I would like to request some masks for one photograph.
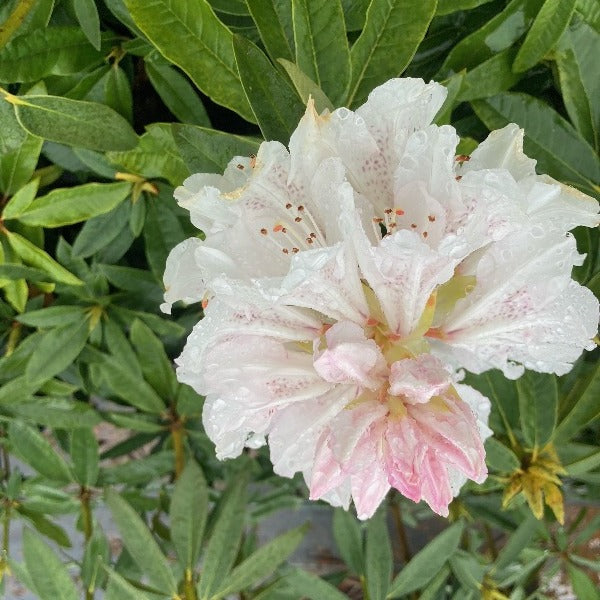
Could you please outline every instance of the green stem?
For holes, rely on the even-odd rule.
[[[90,501],[91,497],[91,493],[89,489],[83,486],[82,485],[80,492],[80,496],[82,516],[83,531],[86,544],[92,536],[93,532],[93,522]]]
[[[197,600],[197,597],[193,579],[193,574],[190,568],[185,570],[184,589],[184,596],[185,600]]]
[[[8,17],[6,21],[0,27],[0,48],[4,47],[10,40],[22,24],[29,13],[36,4],[37,0],[19,0],[16,5],[12,13]]]
[[[412,557],[412,555],[408,541],[402,517],[400,505],[398,501],[392,501],[391,504],[392,515],[398,535],[398,539],[401,553],[401,558],[404,564],[408,563]]]

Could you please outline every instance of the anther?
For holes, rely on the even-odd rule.
[[[393,212],[391,208],[388,208],[384,210],[384,213],[390,215],[388,214],[392,214],[392,212]]]
[[[299,205],[297,208],[298,211],[300,212],[304,211],[304,207],[303,205]]]
[[[287,248],[283,248],[282,251],[285,254],[289,254],[289,250]]]
[[[285,206],[286,209],[288,209],[292,208],[292,204],[291,203],[287,203]]]
[[[434,215],[430,215],[429,214],[428,219],[430,222],[435,222],[436,218]]]
[[[296,254],[297,253],[299,252],[299,248],[295,247],[292,248],[292,253]]]
[[[244,166],[243,165],[238,163],[236,166],[237,166],[237,169],[242,170],[244,170]]]
[[[405,214],[405,213],[406,212],[401,209],[396,209],[395,212],[396,215],[401,216]]]
[[[267,229],[266,228],[262,228],[260,231],[261,234],[263,235],[267,235],[268,233]]]
[[[281,232],[281,231],[285,232],[283,225],[279,224],[278,224],[273,227],[273,232]]]
[[[302,218],[301,217],[297,217],[293,220],[298,223],[302,221]]]
[[[414,229],[416,229],[417,228],[417,224],[413,223],[409,226]]]

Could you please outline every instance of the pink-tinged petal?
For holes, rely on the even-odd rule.
[[[422,354],[413,359],[408,359],[394,362],[390,368],[389,387],[389,393],[396,396],[402,396],[403,400],[411,404],[428,402],[431,398],[445,392],[452,382],[450,375],[440,360],[428,354]]]
[[[324,380],[334,383],[341,383],[352,384],[365,388],[375,389],[381,386],[387,377],[387,365],[379,347],[374,340],[366,338],[363,327],[349,321],[342,321],[334,324],[325,334],[326,349],[319,350],[319,341],[315,341],[314,369]]]
[[[479,261],[476,272],[477,283],[471,294],[458,302],[443,324],[441,339],[431,341],[432,350],[443,359],[477,373],[493,368],[501,368],[507,377],[514,378],[521,376],[524,367],[543,372],[566,373],[582,351],[593,347],[592,338],[596,335],[598,320],[598,303],[591,292],[570,280],[571,267],[581,261],[572,237],[535,227],[531,230],[518,233],[490,247]]]
[[[191,238],[180,243],[172,249],[167,259],[163,278],[165,289],[164,302],[160,307],[163,312],[170,314],[173,303],[180,300],[186,303],[191,303],[199,301],[203,298],[206,288],[196,259],[195,250],[202,245],[201,239]]]
[[[420,466],[420,475],[422,479],[421,488],[422,499],[428,504],[433,511],[442,516],[447,517],[449,513],[449,504],[453,499],[453,495],[448,473],[446,466],[439,459],[438,455],[429,449],[425,454],[423,461]]]
[[[290,271],[281,284],[282,302],[315,310],[332,319],[353,321],[357,323],[365,323],[369,316],[369,309],[366,301],[354,252],[349,244],[338,244],[332,247],[306,251],[296,255],[292,260]]]
[[[351,476],[350,479],[352,496],[356,509],[358,518],[364,520],[372,517],[390,489],[391,487],[385,471],[382,467],[381,462],[374,462],[367,478],[364,473]]]

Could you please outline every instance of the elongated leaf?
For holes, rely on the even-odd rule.
[[[569,24],[575,8],[576,0],[546,0],[535,19],[514,61],[513,68],[516,72],[523,72],[534,66],[549,52],[559,39]]]
[[[277,10],[277,0],[247,0],[248,8],[257,28],[262,41],[267,52],[273,61],[282,58],[291,61],[293,60],[293,53],[287,38],[286,33]]]
[[[85,346],[89,333],[89,322],[86,318],[79,321],[52,329],[44,334],[39,344],[34,351],[26,369],[26,378],[32,382],[41,382],[49,379],[67,368],[77,357]]]
[[[171,537],[181,564],[186,569],[193,570],[198,559],[202,542],[208,509],[208,489],[202,471],[195,461],[190,460],[178,480],[171,500],[170,513]]]
[[[445,530],[418,552],[396,577],[392,583],[388,598],[395,598],[403,596],[421,588],[431,581],[457,549],[463,532],[464,523],[460,521],[455,523]]]
[[[262,580],[274,572],[276,568],[286,560],[299,545],[307,530],[307,525],[298,527],[275,538],[255,552],[234,569],[214,596],[221,598],[239,592],[254,583]]]
[[[0,156],[0,190],[7,196],[17,193],[19,189],[29,182],[33,175],[38,162],[39,157],[42,146],[42,140],[32,135],[27,135],[20,146],[16,149],[6,154]]]
[[[138,566],[146,575],[153,586],[166,594],[175,595],[177,591],[177,585],[167,561],[146,525],[134,509],[113,490],[108,490],[106,494],[106,502],[111,511],[114,520],[121,535],[124,544],[131,556]]]
[[[236,61],[240,74],[243,87],[265,140],[277,140],[283,143],[287,144],[304,111],[304,106],[299,97],[291,87],[283,76],[279,73],[260,49],[246,38],[236,35],[233,43]]]
[[[257,141],[247,138],[212,129],[180,124],[171,124],[175,141],[190,172],[222,173],[233,156],[247,156],[257,153],[259,145]]]
[[[86,403],[63,398],[52,398],[48,397],[35,398],[10,405],[9,411],[14,415],[28,422],[55,428],[71,430],[96,426],[101,420],[99,415]]]
[[[58,305],[28,312],[16,318],[17,320],[24,324],[34,327],[45,328],[61,326],[80,321],[84,318],[84,312],[82,307],[69,305]]]
[[[136,24],[167,59],[182,69],[191,79],[199,89],[217,103],[232,109],[249,121],[253,121],[253,115],[243,90],[236,67],[232,44],[232,33],[216,16],[206,0],[195,0],[192,4],[186,0],[124,0]]]
[[[520,467],[520,461],[513,451],[493,437],[487,439],[485,443],[486,457],[486,462],[490,467],[499,472],[506,473],[511,473]]]
[[[386,519],[387,510],[380,510],[367,523],[365,553],[365,570],[366,584],[370,600],[382,600],[386,598],[388,591],[393,568],[391,547]]]
[[[439,16],[449,14],[463,10],[468,10],[492,1],[493,0],[438,0],[438,5],[436,11],[436,16]]]
[[[285,589],[291,588],[292,593],[296,593],[295,597],[302,598],[306,597],[312,600],[347,600],[348,596],[340,591],[332,585],[315,575],[300,569],[296,569],[290,574],[285,576],[283,581],[287,584]]]
[[[123,70],[114,63],[107,73],[104,79],[105,93],[105,103],[129,122],[133,121],[133,103],[132,92],[128,77]]]
[[[473,101],[473,107],[478,115],[490,129],[500,128],[511,122],[519,124],[526,131],[524,146],[525,152],[537,158],[539,171],[548,173],[558,179],[568,183],[579,185],[587,189],[592,189],[592,182],[600,180],[600,160],[593,150],[577,133],[570,124],[544,102],[525,94],[503,93],[486,100]]]
[[[356,518],[348,511],[341,509],[335,509],[333,519],[333,532],[337,547],[341,555],[345,562],[355,574],[362,575],[364,572],[364,561],[363,544],[361,528]]]
[[[600,363],[587,379],[585,387],[569,412],[563,419],[558,426],[555,433],[555,443],[563,442],[568,440],[586,425],[591,423],[600,416],[600,407],[597,400],[600,396]]]
[[[495,570],[500,570],[509,566],[511,562],[515,561],[523,549],[532,542],[535,533],[540,526],[538,521],[531,512],[520,524],[516,530],[511,534],[506,544],[502,548],[498,555],[493,568]]]
[[[28,183],[16,192],[14,196],[8,201],[3,210],[3,219],[6,220],[13,218],[25,211],[33,201],[38,191],[40,180],[37,178]]]
[[[73,473],[77,482],[81,485],[87,487],[95,485],[98,477],[99,469],[99,452],[98,443],[92,429],[88,428],[77,428],[71,434],[70,453],[73,464]]]
[[[126,150],[134,147],[139,139],[127,121],[112,109],[102,104],[68,99],[55,96],[35,96],[20,97],[5,95],[5,99],[14,105],[19,123],[29,132],[44,139],[68,145],[81,147],[99,151],[114,150]]]
[[[101,371],[103,377],[113,392],[128,403],[146,412],[160,414],[165,410],[165,405],[163,401],[149,384],[144,380],[138,377],[128,364],[124,363],[114,356],[106,356],[103,363],[98,366]]]
[[[600,146],[600,79],[594,75],[596,57],[600,51],[600,33],[585,23],[578,23],[576,27],[571,28],[565,32],[557,49],[556,58],[561,89],[567,111],[572,122],[584,138],[594,147],[598,150]]]
[[[296,62],[299,68],[322,89],[336,104],[343,102],[347,86],[349,85],[351,73],[350,53],[347,39],[341,0],[330,0],[326,2],[312,2],[308,0],[292,0]]]
[[[529,27],[543,4],[545,0],[512,0],[503,11],[498,14],[482,27],[461,40],[449,53],[438,75],[442,77],[465,68],[469,69],[491,58],[495,54],[504,50],[518,40]]]
[[[21,458],[37,471],[42,476],[58,482],[69,483],[72,479],[68,465],[56,452],[45,438],[34,429],[18,421],[12,421],[8,428],[8,436],[13,448]]]
[[[53,550],[29,529],[25,529],[23,540],[23,553],[27,570],[41,600],[79,600],[79,594],[68,572]]]
[[[77,19],[78,20],[85,35],[94,48],[99,50],[101,42],[100,35],[100,21],[97,8],[94,0],[73,0],[73,5]]]
[[[240,475],[233,482],[222,500],[220,511],[206,549],[204,557],[204,565],[198,588],[199,600],[210,599],[227,579],[231,568],[237,555],[244,526],[244,511],[246,500],[246,477]]]
[[[570,581],[577,598],[588,600],[600,600],[600,592],[595,584],[585,572],[571,564],[567,566]]]
[[[134,586],[112,569],[108,569],[109,581],[106,592],[105,600],[148,600],[148,596]]]
[[[29,225],[40,225],[47,228],[59,227],[89,219],[110,211],[123,201],[129,194],[131,190],[131,184],[127,182],[118,182],[108,184],[92,183],[70,188],[55,189],[45,196],[38,198],[18,217],[20,221]]]
[[[551,440],[556,425],[558,402],[558,393],[555,375],[544,374],[528,371],[516,382],[519,395],[519,402],[521,426],[525,440],[531,448],[541,448]]]
[[[165,352],[162,342],[157,338],[149,327],[137,318],[131,327],[130,336],[145,378],[163,399],[171,402],[174,398],[176,393],[177,385],[173,367]]]
[[[368,10],[364,29],[351,49],[352,79],[347,105],[352,106],[362,104],[372,89],[389,79],[400,75],[411,61],[428,28],[436,8],[437,0],[372,0]]]
[[[0,51],[0,81],[21,82],[30,82],[37,81],[49,75],[66,75],[80,72],[92,64],[102,60],[102,54],[92,47],[79,27],[51,27],[37,29],[25,35],[17,37]]]
[[[47,274],[40,270],[31,267],[27,267],[17,263],[4,263],[0,265],[0,279],[5,279],[16,281],[14,280],[25,279],[35,282],[44,282],[52,279]]]
[[[98,485],[126,484],[130,486],[147,484],[167,474],[172,472],[174,457],[172,452],[168,451],[164,451],[149,456],[145,458],[133,460],[123,464],[101,470],[99,478]],[[156,433],[143,436],[135,436],[131,438],[131,449],[134,449],[151,440],[156,439]],[[127,453],[126,449],[121,453]]]
[[[325,109],[334,110],[334,105],[325,94],[321,88],[304,73],[299,68],[296,64],[284,59],[278,59],[278,62],[283,66],[295,89],[304,104],[308,103],[309,97],[314,100],[316,110],[319,114]]]
[[[187,79],[173,68],[167,65],[156,64],[151,61],[146,61],[145,65],[148,76],[153,86],[169,110],[182,122],[201,126],[210,127],[210,121],[200,98]]]

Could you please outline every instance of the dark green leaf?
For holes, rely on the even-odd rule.
[[[99,467],[99,449],[95,434],[91,428],[77,428],[71,433],[70,452],[71,459],[73,463],[73,473],[76,480],[80,485],[87,487],[95,485],[98,477]]]
[[[192,4],[186,0],[124,0],[136,24],[166,58],[186,72],[197,87],[214,101],[237,112],[246,119],[252,121],[253,116],[244,93],[236,67],[232,44],[232,33],[216,16],[206,0],[196,0]]]
[[[222,173],[233,156],[247,156],[257,153],[259,145],[257,141],[247,138],[212,129],[180,124],[172,124],[175,142],[190,172],[194,173],[199,172]]]
[[[332,585],[319,577],[301,569],[296,569],[290,574],[285,576],[283,580],[295,595],[291,598],[302,598],[306,597],[312,600],[347,600],[348,596],[340,591]]]
[[[24,212],[33,201],[37,193],[40,182],[39,178],[36,178],[19,189],[12,198],[8,201],[4,207],[2,215],[4,220],[7,220],[15,217]]]
[[[115,62],[106,74],[105,83],[105,96],[106,104],[122,116],[130,123],[133,119],[133,102],[131,86],[125,73]]]
[[[554,375],[526,371],[524,375],[516,382],[519,396],[519,401],[521,428],[526,442],[530,448],[542,449],[552,438],[556,424],[558,403],[558,395],[556,379]]]
[[[73,5],[76,16],[86,37],[93,46],[100,51],[101,38],[100,37],[100,21],[97,8],[94,0],[73,0]]]
[[[197,93],[185,77],[172,67],[155,63],[151,61],[145,61],[146,71],[153,86],[171,113],[182,122],[201,126],[210,127],[210,122],[205,108]]]
[[[49,379],[67,368],[77,357],[85,346],[89,333],[89,320],[82,319],[77,322],[52,329],[45,333],[32,355],[25,372],[27,379],[33,382],[42,382]]]
[[[520,467],[520,461],[514,452],[495,438],[492,437],[487,439],[485,443],[486,457],[486,462],[493,470],[503,473],[511,473]]]
[[[387,511],[384,503],[384,509],[379,510],[368,522],[366,532],[365,557],[365,576],[368,595],[371,600],[384,600],[387,595],[393,568],[392,553],[386,519]]]
[[[240,73],[241,81],[254,115],[263,135],[266,140],[277,140],[283,143],[287,144],[304,111],[304,106],[299,97],[291,87],[283,76],[279,73],[260,49],[246,38],[236,35],[233,42],[236,62]]]
[[[348,511],[339,508],[334,511],[333,520],[333,534],[340,554],[353,573],[361,576],[364,572],[364,563],[363,544],[361,527],[355,516]]]
[[[468,10],[492,1],[493,0],[438,0],[438,4],[436,12],[436,16],[445,15],[464,10]]]
[[[526,71],[538,63],[549,52],[559,39],[569,24],[575,8],[576,0],[546,0],[535,19],[514,61],[513,68],[516,72]]]
[[[340,0],[330,0],[326,2],[312,2],[308,0],[292,0],[296,63],[303,72],[337,104],[344,102],[346,89],[350,82],[351,70],[350,56],[341,2]]]
[[[109,581],[106,592],[105,600],[148,600],[148,596],[128,582],[128,581],[112,569],[108,569]]]
[[[4,155],[0,156],[0,189],[5,195],[9,196],[18,192],[23,186],[29,182],[33,175],[38,162],[39,156],[42,146],[42,140],[32,135],[27,135],[21,145],[16,149]]]
[[[573,565],[569,564],[567,568],[571,584],[576,595],[576,597],[582,600],[600,600],[600,592],[595,584],[584,571]]]
[[[360,36],[351,49],[352,73],[352,80],[347,102],[348,106],[362,104],[373,89],[393,77],[399,76],[407,67],[424,37],[435,12],[437,1],[433,0],[372,0],[368,8],[365,26]]]
[[[167,474],[172,472],[174,461],[173,453],[169,451],[163,451],[141,459],[132,460],[128,462],[108,468],[102,469],[99,476],[98,485],[128,484],[128,486],[145,485]],[[156,433],[150,435],[146,434],[138,434],[143,441],[134,445],[133,450],[144,443],[156,439]],[[138,439],[133,435],[130,440]]]
[[[431,581],[457,549],[463,532],[464,524],[461,520],[446,529],[414,556],[408,564],[401,570],[392,583],[388,598],[395,598],[403,596],[421,588]]]
[[[533,514],[529,513],[527,517],[522,521],[514,532],[510,536],[508,540],[503,546],[498,555],[493,567],[494,570],[501,570],[509,566],[512,562],[516,560],[523,549],[527,546],[531,544],[535,537],[535,533],[540,526],[538,521]]]
[[[4,263],[0,265],[0,279],[16,280],[25,279],[35,282],[42,282],[52,280],[52,278],[42,271],[31,267],[27,267],[16,263]]]
[[[62,398],[45,397],[41,398],[36,397],[32,399],[13,404],[9,409],[11,413],[26,421],[58,429],[74,429],[92,427],[98,424],[101,420],[98,414],[88,403]]]
[[[277,10],[278,0],[247,0],[248,8],[257,28],[265,48],[270,57],[274,61],[281,58],[291,61],[293,59],[293,53],[287,38],[286,33]]]

